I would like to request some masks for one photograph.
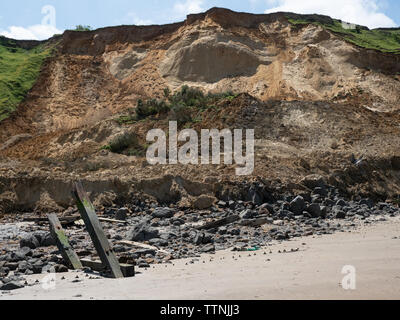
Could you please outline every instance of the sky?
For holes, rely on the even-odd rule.
[[[220,0],[214,1],[206,0],[72,0],[15,0],[11,1],[0,1],[0,34],[10,38],[44,40],[67,29],[74,29],[76,25],[88,25],[95,29],[102,27],[120,25],[138,25],[161,24],[183,21],[187,14],[203,12],[213,7],[223,7],[237,11],[255,13],[267,13],[279,11],[284,11],[300,13],[315,13],[327,15],[348,22],[367,26],[371,28],[384,27],[398,27],[400,23],[400,0]]]

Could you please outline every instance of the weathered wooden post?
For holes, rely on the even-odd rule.
[[[94,207],[83,188],[82,183],[79,181],[74,184],[73,194],[76,200],[79,211],[97,251],[102,263],[109,269],[115,278],[122,278],[124,277],[117,258],[102,228]]]
[[[77,255],[69,243],[68,239],[56,214],[48,214],[48,218],[50,225],[50,232],[65,262],[66,262],[74,269],[82,269],[83,267]]]

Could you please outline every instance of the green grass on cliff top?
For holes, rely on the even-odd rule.
[[[364,27],[358,26],[354,29],[344,29],[341,20],[333,20],[333,24],[323,23],[316,21],[312,21],[302,18],[297,19],[295,18],[288,18],[289,22],[295,25],[310,24],[310,23],[322,26],[322,27],[335,33],[342,37],[347,41],[364,48],[377,50],[383,52],[400,54],[400,28],[386,29],[374,29],[370,30]]]
[[[18,106],[25,97],[36,81],[39,75],[43,61],[52,53],[52,49],[41,45],[29,50],[20,48],[11,40],[2,37],[0,40],[0,122],[10,116],[11,113],[15,111]]]

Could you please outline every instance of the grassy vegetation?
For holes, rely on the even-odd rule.
[[[148,118],[154,116],[158,116],[162,115],[166,116],[171,120],[177,121],[179,126],[189,123],[201,121],[201,113],[210,108],[216,108],[216,103],[221,100],[225,99],[230,100],[234,99],[237,95],[229,91],[222,93],[212,93],[204,94],[201,90],[184,86],[172,95],[168,88],[164,90],[164,99],[159,100],[155,99],[151,99],[146,101],[139,100],[135,109],[134,109],[127,115],[122,116],[116,120],[121,124],[131,124]]]
[[[143,156],[147,149],[147,145],[141,145],[136,134],[131,132],[127,132],[120,135],[115,138],[107,145],[102,148],[104,150],[108,150],[114,153],[123,154],[130,156]]]
[[[11,40],[2,37],[0,40],[0,121],[6,119],[13,112],[14,112],[20,103],[25,97],[36,81],[40,71],[43,61],[52,54],[52,48],[47,48],[42,45],[32,49],[28,50],[20,48]]]
[[[87,25],[77,25],[74,30],[75,31],[91,31],[92,29],[92,27]]]
[[[344,28],[340,20],[333,20],[333,24],[326,24],[316,21],[308,20],[304,18],[294,19],[296,18],[288,18],[289,22],[294,25],[313,24],[319,25],[337,34],[342,37],[347,41],[364,48],[378,50],[382,52],[386,52],[400,54],[400,28],[394,29],[374,29],[370,30],[364,27],[358,26],[354,29],[350,29]]]

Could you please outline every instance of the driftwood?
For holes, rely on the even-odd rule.
[[[98,217],[99,221],[105,222],[116,223],[121,223],[125,224],[129,223],[127,221],[112,219],[100,217],[99,218]]]
[[[199,226],[196,228],[199,230],[206,230],[220,227],[237,221],[240,219],[239,215],[233,215],[219,220],[204,224],[205,225]]]
[[[73,216],[60,217],[58,221],[62,224],[60,225],[66,225],[71,224],[80,219],[81,219],[80,215],[77,215]],[[26,217],[28,218],[24,218],[23,221],[28,222],[44,223],[48,223],[49,221],[47,217]]]
[[[170,254],[169,252],[158,248],[158,247],[153,246],[137,242],[132,241],[122,240],[123,241],[118,241],[117,244],[140,248],[153,250],[158,251],[165,254]]]

